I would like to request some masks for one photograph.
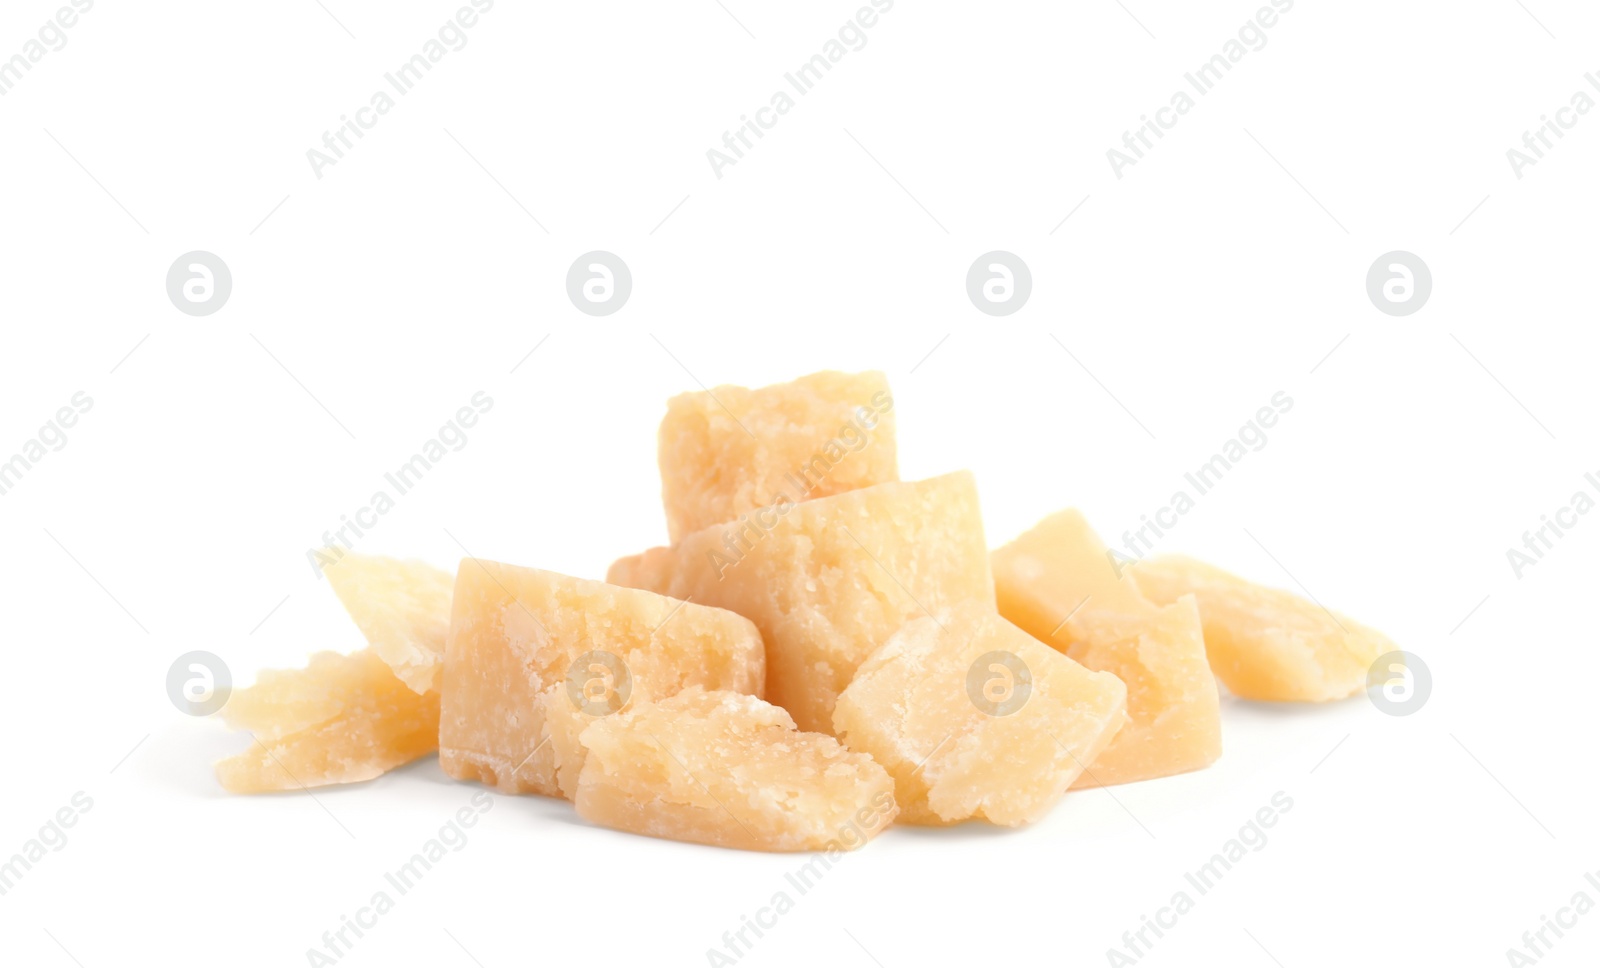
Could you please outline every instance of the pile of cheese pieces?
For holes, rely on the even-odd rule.
[[[569,798],[590,822],[653,836],[766,851],[839,850],[859,846],[893,821],[940,826],[975,819],[1012,826],[1038,820],[1072,787],[1127,783],[1206,767],[1221,754],[1217,677],[1237,697],[1278,701],[1327,701],[1362,691],[1372,661],[1394,648],[1382,635],[1287,592],[1261,587],[1189,558],[1157,557],[1120,571],[1079,513],[1062,510],[991,554],[985,541],[973,477],[965,471],[918,482],[898,481],[892,398],[882,373],[825,373],[757,390],[728,386],[671,399],[659,434],[663,493],[672,545],[615,562],[604,583],[469,557],[453,576],[423,564],[344,553],[325,575],[371,645],[355,655],[318,654],[304,670],[266,672],[227,703],[221,715],[258,742],[216,767],[223,786],[236,793],[287,790],[367,780],[437,749],[444,773],[513,793]]]

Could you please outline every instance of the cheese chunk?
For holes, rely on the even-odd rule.
[[[438,745],[439,693],[419,694],[410,689],[372,649],[349,655],[327,652],[314,655],[305,669],[263,671],[254,686],[233,692],[220,714],[230,726],[250,731],[256,741],[248,750],[215,764],[221,786],[234,793],[262,793],[364,781],[432,752]]]
[[[672,572],[677,555],[671,547],[656,547],[639,554],[619,559],[613,563],[607,571],[606,580],[609,584],[655,592],[659,594],[669,594],[672,582]]]
[[[691,685],[761,695],[765,674],[765,658],[760,635],[749,621],[728,611],[673,600],[653,593],[482,560],[464,559],[459,570],[443,671],[440,764],[449,776],[489,783],[504,792],[572,796],[583,757],[577,737],[591,722],[635,702],[668,697]]]
[[[659,431],[659,460],[669,535],[674,543],[696,530],[734,520],[751,511],[786,500],[794,503],[897,479],[893,405],[885,375],[875,372],[848,374],[828,371],[809,375],[792,382],[757,389],[729,386],[673,397]]]
[[[668,594],[727,609],[750,618],[760,630],[767,649],[767,699],[785,708],[804,731],[830,732],[834,699],[846,687],[860,662],[908,619],[968,598],[992,603],[994,591],[972,474],[961,472],[920,482],[888,483],[799,504],[782,504],[751,513],[747,519],[689,534],[675,549]]]
[[[1185,595],[1193,595],[1198,604],[1210,666],[1230,692],[1242,698],[1275,701],[1324,701],[1340,699],[1364,690],[1369,669],[1379,656],[1397,649],[1387,636],[1292,593],[1255,584],[1210,565],[1183,556],[1161,556],[1139,563],[1130,570],[1142,591],[1158,603],[1172,602]]]
[[[1192,596],[1183,596],[1162,608],[1145,598],[1128,573],[1119,578],[1104,545],[1079,512],[1068,510],[1049,517],[992,555],[999,613],[1030,634],[1088,668],[1113,673],[1126,684],[1129,722],[1078,780],[1076,786],[1116,784],[1175,774],[1206,767],[1221,755],[1221,729],[1218,690],[1208,663],[1199,613]]]
[[[997,616],[986,603],[970,602],[908,622],[865,661],[839,700],[833,718],[836,731],[850,749],[867,752],[893,775],[903,822],[938,825],[980,818],[999,825],[1016,826],[1038,820],[1060,799],[1086,766],[1102,753],[1124,723],[1126,689],[1113,674],[1088,670]]]
[[[420,694],[436,689],[449,625],[454,575],[422,562],[344,553],[323,570],[333,590],[374,651],[387,662],[407,685]]]
[[[655,837],[764,851],[847,850],[862,845],[892,821],[897,811],[890,776],[867,755],[847,750],[830,736],[796,731],[794,721],[781,709],[752,696],[691,688],[660,702],[637,705],[632,711],[594,721],[580,736],[588,756],[581,771],[575,802],[579,815],[597,824]]]

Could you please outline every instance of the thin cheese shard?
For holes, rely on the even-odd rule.
[[[1176,774],[1206,767],[1221,755],[1221,728],[1218,689],[1208,663],[1199,614],[1192,596],[1184,596],[1161,608],[1147,599],[1129,576],[1118,576],[1104,545],[1078,511],[1068,510],[1050,516],[992,555],[999,613],[1028,633],[1090,669],[1110,672],[1122,680],[1128,688],[1127,709],[1130,721],[1077,781],[1077,786],[1111,785]]]
[[[1065,793],[1070,785],[1112,740],[1125,721],[1125,687],[1113,674],[1089,671],[1000,618],[987,603],[969,602],[907,623],[866,660],[840,698],[833,717],[836,731],[850,749],[867,752],[893,775],[903,822],[931,825],[951,824],[977,818],[1012,827],[1039,820]]]
[[[1191,594],[1197,599],[1210,666],[1229,691],[1240,698],[1273,701],[1328,701],[1344,698],[1366,689],[1369,669],[1379,656],[1397,650],[1393,642],[1383,634],[1292,593],[1252,583],[1213,566],[1184,556],[1168,555],[1145,560],[1130,569],[1142,592],[1163,604]]]
[[[994,591],[974,480],[968,471],[922,481],[886,483],[821,499],[760,509],[739,521],[690,534],[676,547],[670,568],[657,563],[644,572],[670,574],[669,595],[732,610],[753,620],[767,648],[767,699],[787,709],[803,731],[830,732],[834,702],[863,660],[907,620],[970,598],[993,604]],[[625,577],[626,568],[613,567],[612,577]]]
[[[798,732],[788,713],[753,696],[691,688],[663,701],[637,705],[633,710],[595,721],[580,736],[587,753],[575,799],[579,815],[597,824],[655,837],[763,851],[844,850],[858,848],[892,821],[897,811],[890,776],[867,755],[847,750],[829,735]]]
[[[892,401],[885,374],[874,372],[850,374],[824,370],[788,383],[753,389],[724,385],[709,391],[684,394],[671,399],[659,433],[659,459],[669,534],[673,542],[705,527],[730,522],[754,510],[783,501],[799,502],[898,479]]]
[[[410,688],[419,693],[436,691],[449,625],[454,575],[420,561],[342,553],[334,563],[324,566],[324,573],[337,596],[372,648]]]
[[[250,749],[216,763],[216,775],[224,788],[234,793],[262,793],[365,781],[432,752],[438,745],[439,693],[417,694],[398,678],[385,661],[370,649],[347,655],[329,652],[314,655],[305,669],[263,671],[253,686],[233,692],[219,715],[233,727],[250,731],[256,742]]]
[[[693,685],[761,695],[765,677],[765,657],[760,635],[749,621],[732,613],[647,592],[479,559],[464,559],[457,575],[451,628],[444,661],[440,751],[441,768],[453,778],[482,781],[506,792],[572,796],[583,757],[577,738],[588,725],[635,702],[665,698]]]

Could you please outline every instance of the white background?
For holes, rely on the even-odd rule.
[[[0,460],[10,456],[80,389],[94,409],[0,501],[6,675],[0,856],[14,852],[80,790],[94,800],[67,841],[0,899],[6,964],[299,965],[478,789],[446,781],[432,758],[360,787],[257,798],[223,796],[208,765],[245,741],[174,710],[163,688],[168,664],[191,649],[221,654],[241,678],[360,640],[305,557],[480,389],[493,411],[358,547],[453,566],[463,553],[594,577],[614,558],[664,541],[653,440],[666,397],[701,384],[764,385],[819,369],[884,369],[894,385],[904,478],[974,469],[992,545],[1071,504],[1117,542],[1280,389],[1295,408],[1161,544],[1294,588],[1386,631],[1433,669],[1432,698],[1410,718],[1381,716],[1366,699],[1292,709],[1226,701],[1224,758],[1203,773],[1069,796],[1044,822],[1023,831],[893,829],[837,867],[760,941],[745,965],[1105,964],[1112,949],[1280,789],[1295,802],[1270,837],[1155,946],[1145,965],[1496,964],[1600,870],[1593,779],[1597,514],[1517,579],[1505,555],[1597,473],[1594,302],[1597,111],[1518,180],[1505,153],[1600,70],[1600,12],[1573,0],[1299,3],[1145,159],[1116,179],[1105,154],[1253,16],[1253,2],[900,3],[741,161],[715,178],[705,154],[853,16],[857,3],[499,4],[345,159],[315,178],[305,154],[449,20],[452,2],[99,3],[0,102],[0,279],[4,279]],[[660,842],[587,826],[558,800],[496,797],[482,824],[340,962],[351,965],[699,964],[805,860]],[[963,292],[967,266],[990,249],[1012,250],[1032,266],[1033,297],[1015,316],[982,316]],[[563,289],[568,265],[593,248],[617,252],[633,270],[632,300],[613,317],[580,315]],[[179,314],[163,291],[169,265],[197,248],[225,258],[235,278],[230,302],[209,318]],[[1415,316],[1379,314],[1363,288],[1368,265],[1395,248],[1427,260],[1435,290]],[[56,7],[15,0],[0,10],[0,58],[21,50]],[[1589,964],[1600,950],[1600,913],[1587,915],[1544,964]]]

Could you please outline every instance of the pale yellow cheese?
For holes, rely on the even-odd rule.
[[[672,570],[677,559],[674,549],[667,547],[655,547],[636,555],[625,557],[614,562],[607,571],[606,581],[610,584],[668,594],[672,583]]]
[[[867,752],[893,775],[903,822],[947,825],[975,818],[1013,827],[1040,819],[1065,793],[1070,785],[1112,740],[1125,721],[1126,688],[1113,674],[1088,670],[997,616],[987,602],[969,602],[909,621],[863,663],[839,700],[832,719],[837,733],[849,748]]]
[[[860,846],[889,824],[897,813],[891,778],[868,755],[847,750],[829,735],[796,732],[793,720],[781,709],[753,696],[690,688],[670,698],[597,720],[580,735],[587,757],[581,772],[575,800],[579,815],[597,824],[656,837],[762,851],[849,850]]]
[[[324,573],[335,593],[372,647],[414,691],[421,693],[436,689],[449,625],[454,575],[421,562],[343,552],[334,563],[324,566]]]
[[[1381,633],[1292,593],[1255,584],[1195,559],[1172,555],[1145,560],[1129,569],[1143,592],[1157,602],[1171,602],[1190,594],[1197,600],[1210,666],[1230,692],[1242,698],[1277,701],[1330,701],[1353,695],[1366,687],[1369,669],[1379,656],[1397,650],[1393,642]]]
[[[440,763],[447,775],[491,784],[508,793],[572,794],[583,754],[576,737],[592,722],[634,702],[668,697],[691,685],[761,695],[765,676],[765,654],[755,625],[733,613],[648,592],[477,559],[464,559],[457,575],[452,621],[443,670]]]
[[[846,687],[860,662],[909,619],[969,598],[993,603],[994,590],[975,486],[970,472],[960,472],[923,481],[887,483],[807,502],[760,509],[735,522],[692,533],[677,545],[670,568],[658,563],[642,571],[652,575],[670,572],[669,595],[729,609],[750,618],[760,630],[767,647],[767,699],[786,708],[803,730],[830,732],[834,699]],[[623,577],[630,569],[613,566],[612,577]]]
[[[349,655],[327,652],[314,655],[305,669],[262,671],[253,686],[235,691],[221,711],[222,718],[233,727],[250,731],[254,741],[249,749],[216,763],[216,775],[224,788],[237,794],[292,790],[368,780],[435,750],[439,728],[439,693],[418,694],[408,687],[372,649]]]
[[[1113,673],[1126,684],[1129,722],[1076,783],[1080,786],[1118,784],[1180,773],[1208,766],[1221,755],[1221,729],[1218,690],[1208,662],[1199,614],[1192,597],[1186,595],[1161,608],[1147,599],[1126,572],[1119,577],[1103,543],[1077,511],[1068,510],[1050,516],[992,555],[999,612],[1019,627],[1088,668]]]
[[[669,535],[674,542],[699,529],[733,520],[753,510],[783,501],[798,502],[897,479],[893,403],[885,376],[877,372],[852,374],[824,371],[787,383],[752,389],[728,385],[671,399],[659,433],[659,458]]]

